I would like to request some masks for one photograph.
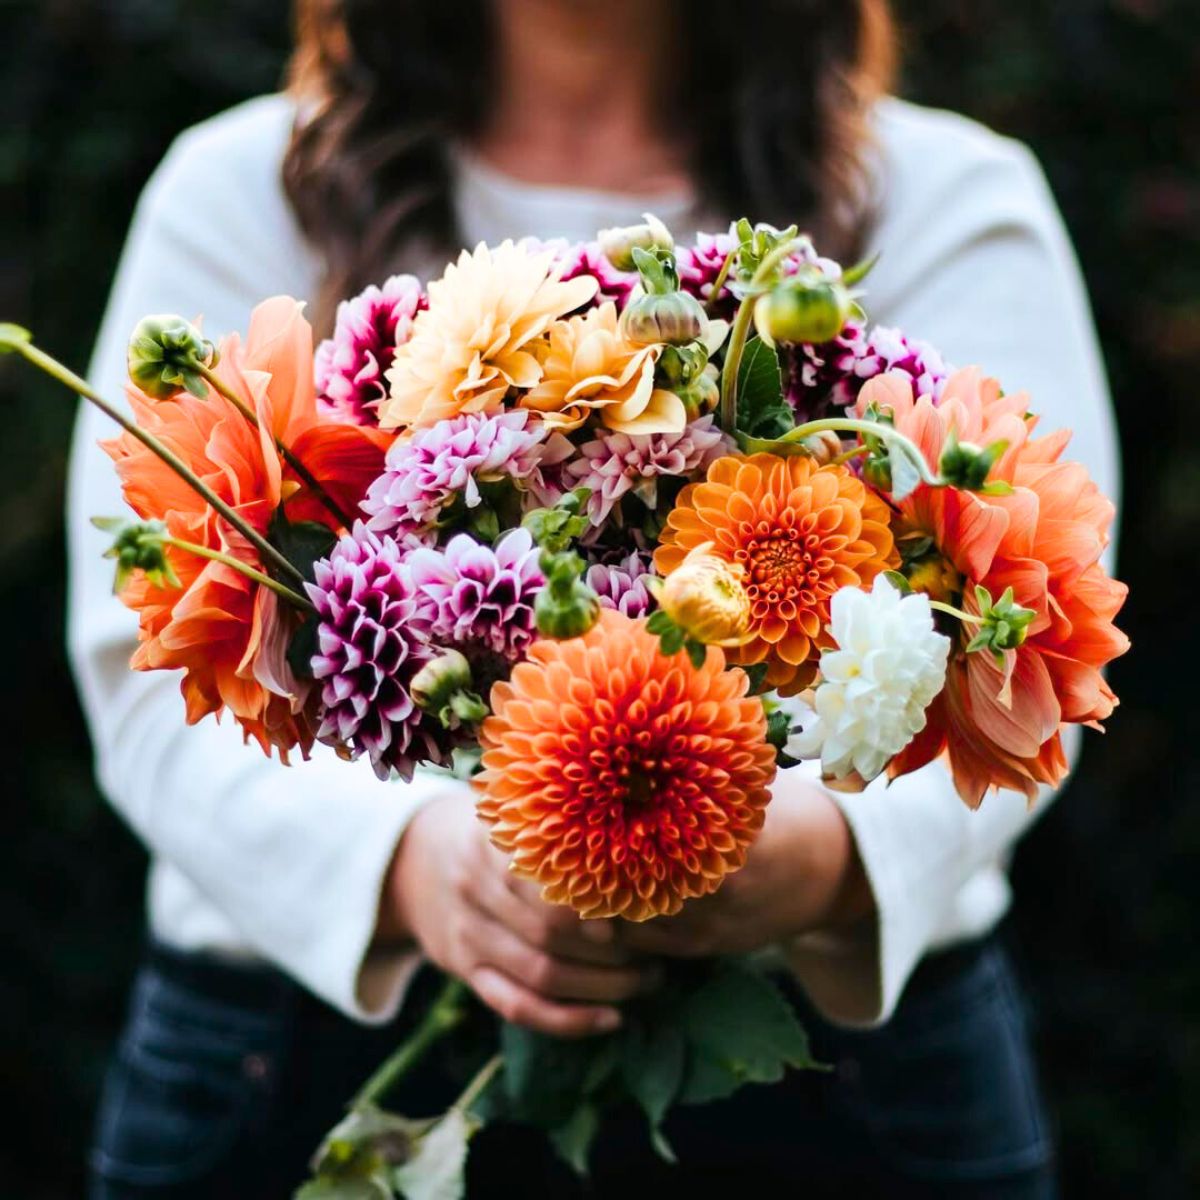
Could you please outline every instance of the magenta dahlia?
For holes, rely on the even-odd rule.
[[[681,288],[706,304],[712,300],[712,290],[729,254],[738,247],[738,240],[731,230],[720,234],[699,233],[694,246],[677,249],[676,262]],[[727,281],[722,287],[720,295],[710,307],[714,315],[725,318],[731,317],[737,306],[737,301]]]
[[[534,600],[546,581],[538,564],[539,550],[528,531],[519,527],[502,535],[493,546],[483,545],[464,532],[454,536],[443,549],[419,548],[410,552],[407,559],[414,587],[431,603],[433,637],[456,648],[485,676],[504,672],[501,663],[510,664],[522,658],[536,635]]]
[[[386,393],[385,373],[390,367],[397,347],[408,340],[416,313],[427,304],[418,280],[409,274],[390,277],[381,287],[372,285],[355,298],[339,303],[333,336],[320,344],[315,354],[314,369],[319,408],[328,416],[351,424],[368,425],[378,424],[377,406]]]
[[[573,451],[560,434],[549,434],[544,425],[533,423],[529,411],[516,410],[494,415],[472,414],[443,420],[389,447],[383,473],[373,482],[360,506],[369,519],[369,529],[431,541],[436,533],[436,525],[444,507],[460,495],[467,509],[477,507],[483,499],[479,484],[507,479],[534,493],[539,503],[555,503],[560,492],[543,479],[542,463],[555,464]]]
[[[658,479],[663,476],[686,477],[703,470],[711,462],[734,449],[734,443],[716,426],[712,414],[689,423],[679,434],[628,434],[599,429],[595,439],[583,444],[578,456],[567,465],[567,473],[572,479],[571,486],[584,486],[592,489],[588,504],[589,518],[594,526],[602,525],[623,496],[632,491],[652,510],[656,505]]]
[[[305,586],[318,615],[317,650],[311,661],[312,674],[321,688],[323,718],[317,734],[320,740],[348,751],[354,757],[367,753],[378,777],[385,780],[393,769],[408,780],[419,763],[445,764],[455,741],[436,719],[417,707],[408,689],[413,675],[442,649],[430,643],[434,614],[432,606],[415,586],[399,545],[392,538],[377,536],[359,522],[352,533],[342,537],[328,558],[314,564],[314,582]]]

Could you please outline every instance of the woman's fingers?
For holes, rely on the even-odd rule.
[[[552,999],[617,1004],[653,986],[655,980],[655,969],[632,966],[613,966],[590,964],[557,956],[524,941],[517,932],[482,913],[469,934],[476,960],[495,967],[540,996]]]
[[[481,964],[468,974],[467,981],[482,1001],[505,1020],[551,1036],[563,1038],[581,1038],[611,1032],[620,1026],[620,1015],[616,1009],[608,1006],[558,1003],[541,996],[494,967]]]

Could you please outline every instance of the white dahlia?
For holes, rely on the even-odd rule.
[[[813,700],[813,712],[802,731],[791,736],[786,752],[796,758],[821,758],[824,775],[842,780],[855,773],[868,782],[926,725],[926,709],[944,685],[950,639],[936,632],[928,597],[918,593],[903,595],[881,574],[870,592],[854,587],[843,587],[833,596],[829,629],[837,647],[823,652],[820,659],[821,680]]]

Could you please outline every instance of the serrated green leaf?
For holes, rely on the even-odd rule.
[[[567,1040],[550,1037],[505,1022],[501,1027],[501,1050],[504,1060],[502,1079],[512,1118],[548,1128],[562,1124],[574,1113],[596,1058],[612,1051],[603,1044],[609,1039],[601,1038]]]
[[[599,1111],[596,1105],[589,1101],[579,1105],[568,1120],[548,1131],[548,1137],[559,1156],[581,1177],[588,1176],[588,1158],[599,1124]]]
[[[663,1121],[683,1082],[686,1054],[686,1046],[683,1031],[678,1025],[659,1022],[649,1025],[631,1020],[623,1032],[620,1044],[621,1075],[627,1089],[644,1111],[653,1129]]]
[[[729,963],[688,998],[682,1019],[688,1039],[700,1052],[742,1082],[778,1082],[787,1067],[805,1068],[818,1066],[811,1056],[807,1036],[785,996],[766,975],[743,963]]]
[[[689,1045],[684,1080],[676,1102],[684,1104],[698,1104],[727,1098],[735,1093],[742,1085],[743,1079],[728,1066],[700,1046]]]
[[[470,1139],[480,1127],[479,1120],[457,1107],[450,1109],[421,1141],[416,1154],[394,1171],[394,1179],[406,1200],[460,1200],[465,1193],[465,1169]]]
[[[747,343],[738,369],[737,392],[737,429],[745,433],[760,438],[776,438],[794,426],[792,414],[782,396],[782,379],[777,351],[759,338],[754,338]]]

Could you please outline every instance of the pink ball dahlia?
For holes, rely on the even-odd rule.
[[[637,273],[618,271],[601,251],[598,243],[594,241],[567,246],[561,257],[565,264],[562,275],[564,281],[583,275],[590,275],[598,281],[598,290],[591,306],[598,306],[607,301],[615,302],[618,311],[624,308],[632,291],[639,281]]]
[[[546,581],[538,564],[539,550],[528,531],[519,528],[503,534],[493,546],[483,545],[464,532],[454,536],[443,549],[419,548],[410,552],[407,559],[415,589],[429,601],[432,613],[432,632],[437,641],[458,647],[475,667],[494,674],[505,673],[501,665],[520,660],[536,636],[534,600]],[[484,684],[476,678],[477,690]]]
[[[352,533],[343,537],[328,557],[314,564],[314,582],[305,586],[318,614],[317,651],[311,661],[313,676],[321,687],[323,718],[317,734],[320,740],[349,750],[354,758],[366,751],[378,777],[385,780],[393,769],[408,780],[419,763],[445,764],[455,739],[435,719],[417,707],[408,689],[412,676],[441,649],[430,643],[435,612],[413,581],[400,547],[392,538],[378,537],[359,523]]]
[[[372,285],[355,298],[339,303],[333,336],[322,342],[315,353],[314,368],[319,407],[327,417],[358,425],[378,425],[377,406],[386,393],[385,372],[390,367],[397,347],[408,340],[415,315],[427,304],[418,280],[409,274],[390,277],[381,287]]]
[[[597,562],[590,566],[585,575],[585,582],[597,595],[601,607],[616,610],[634,619],[647,614],[653,606],[653,600],[645,585],[644,578],[654,574],[646,556],[635,551],[614,562]]]
[[[480,483],[509,479],[534,492],[540,502],[555,503],[560,493],[542,478],[542,462],[555,463],[572,452],[564,438],[531,421],[528,411],[516,410],[494,415],[473,414],[442,420],[389,447],[384,472],[372,483],[360,507],[367,516],[369,529],[431,541],[436,535],[435,527],[444,507],[460,494],[469,509],[481,504]]]
[[[580,447],[579,456],[566,466],[572,487],[585,486],[592,490],[588,503],[589,518],[594,526],[602,525],[623,496],[632,491],[652,510],[656,505],[658,479],[662,476],[684,477],[700,472],[716,459],[732,451],[734,444],[716,425],[712,414],[689,423],[679,434],[627,434],[605,430],[598,431],[597,437]]]

